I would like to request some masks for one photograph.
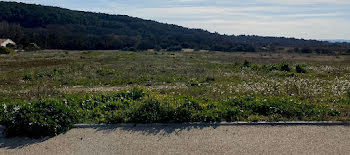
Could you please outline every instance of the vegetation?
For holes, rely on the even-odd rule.
[[[333,56],[310,54],[280,53],[231,53],[198,51],[194,52],[154,52],[150,51],[138,52],[106,51],[38,51],[9,55],[0,55],[0,122],[7,127],[5,132],[6,136],[28,136],[36,138],[43,136],[53,136],[66,131],[75,123],[139,123],[184,122],[255,121],[331,120],[350,121],[350,55]]]
[[[42,100],[31,102],[13,101],[6,104],[2,104],[3,108],[1,112],[2,118],[1,120],[2,124],[6,126],[4,133],[7,137],[18,136],[25,136],[34,138],[38,138],[42,136],[54,136],[70,129],[76,121],[78,117],[76,112],[70,107],[61,102],[51,99]]]
[[[179,95],[165,95],[148,92],[138,88],[134,88],[130,91],[121,91],[117,93],[111,93],[80,95],[66,95],[59,99],[47,99],[27,103],[23,102],[13,102],[3,104],[2,121],[6,128],[5,132],[6,136],[28,136],[36,138],[43,136],[53,136],[59,133],[67,131],[75,123],[144,123],[195,122],[248,121],[270,121],[293,120],[331,120],[336,119],[343,115],[340,111],[330,107],[338,108],[331,104],[325,104],[311,103],[307,101],[298,100],[292,97],[278,98],[274,97],[244,96],[219,100],[203,98],[198,99],[189,96]]]
[[[306,70],[300,65],[296,65],[296,72],[299,73],[306,73]]]
[[[288,64],[289,63],[281,63],[280,65],[280,69],[281,71],[290,72],[291,70]]]
[[[40,47],[35,43],[31,43],[24,49],[27,51],[39,51],[40,49]]]
[[[122,15],[110,15],[106,14],[77,11],[53,7],[12,2],[0,2],[0,9],[2,12],[0,15],[0,38],[9,38],[15,41],[19,47],[26,47],[31,43],[35,43],[44,49],[90,50],[95,49],[104,50],[109,49],[114,50],[118,49],[122,50],[131,51],[154,49],[158,50],[162,49],[170,51],[178,51],[182,48],[189,48],[198,50],[225,51],[229,52],[242,51],[249,52],[270,51],[275,52],[283,50],[288,50],[300,53],[339,54],[345,54],[350,47],[350,44],[344,43],[332,43],[320,41],[278,37],[270,37],[248,36],[245,35],[235,36],[222,35],[198,29],[190,29],[174,25],[160,23]]]
[[[5,47],[0,47],[0,54],[14,54],[17,53],[13,50],[9,48]]]

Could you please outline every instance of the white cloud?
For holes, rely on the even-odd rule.
[[[272,6],[270,7],[248,7],[244,8],[236,7],[184,7],[162,8],[146,8],[126,11],[126,13],[130,15],[156,20],[193,28],[199,28],[206,29],[212,32],[218,32],[228,34],[243,34],[271,36],[281,36],[301,38],[312,39],[335,39],[339,38],[350,39],[350,32],[347,27],[350,27],[350,20],[342,18],[343,13],[331,12],[326,12],[314,13],[312,10],[309,14],[299,10],[295,12],[302,12],[302,13],[289,12],[290,8],[286,7],[280,7],[277,9]],[[265,12],[270,12],[266,14]]]

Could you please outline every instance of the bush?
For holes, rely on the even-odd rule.
[[[26,81],[28,81],[33,79],[33,77],[31,73],[25,73],[22,79]]]
[[[167,47],[167,51],[181,51],[182,49],[182,47],[180,46],[173,46],[168,48]]]
[[[281,63],[280,66],[280,71],[290,72],[291,70],[288,63]]]
[[[30,103],[25,103],[5,104],[2,113],[3,119],[2,123],[6,128],[4,132],[6,137],[21,136],[26,136],[32,138],[39,138],[45,136],[54,136],[67,131],[72,127],[78,118],[77,114],[74,109],[59,101],[51,99],[52,100],[45,100],[37,101]]]
[[[243,65],[243,67],[250,67],[251,65],[251,64],[248,60],[244,60]]]
[[[307,47],[303,47],[301,50],[301,53],[312,53],[312,49],[311,49]]]
[[[185,97],[177,98],[177,99],[180,103],[180,105],[175,109],[174,116],[174,121],[177,122],[186,122],[199,121],[203,121],[199,118],[194,115],[201,111],[203,110],[202,106],[195,100],[191,98]]]
[[[12,49],[5,47],[0,47],[0,54],[15,54],[16,52]]]
[[[299,73],[306,73],[306,71],[301,65],[297,65],[296,68],[296,72]]]
[[[130,122],[137,123],[155,123],[166,122],[170,120],[171,120],[171,113],[168,112],[169,109],[166,109],[158,100],[154,99],[150,99],[139,103],[139,105],[135,105],[137,106],[129,112]]]
[[[24,49],[27,51],[39,51],[41,48],[35,43],[31,43]]]
[[[157,51],[161,51],[162,50],[161,46],[157,45],[155,45],[154,50]]]

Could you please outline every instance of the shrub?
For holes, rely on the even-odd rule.
[[[167,51],[181,51],[182,49],[182,47],[180,46],[173,46],[168,48],[167,47]]]
[[[280,66],[280,71],[283,71],[290,72],[291,70],[288,63],[281,63]]]
[[[180,97],[182,98],[177,98],[178,102],[180,102],[180,105],[175,109],[174,116],[174,121],[177,122],[186,122],[197,121],[201,121],[201,119],[200,118],[196,118],[195,114],[203,110],[202,106],[195,100],[191,98],[185,97]]]
[[[235,106],[231,107],[229,107],[225,108],[224,113],[223,111],[222,117],[228,122],[234,121],[238,121],[242,118],[243,114],[243,113],[240,108],[241,107]]]
[[[306,71],[301,65],[297,65],[296,68],[296,72],[299,73],[306,73]]]
[[[12,49],[16,49],[16,45],[14,44],[7,44],[7,46],[5,47]]]
[[[109,113],[108,114],[106,117],[106,122],[109,124],[124,123],[126,120],[126,114],[125,112],[121,110],[116,110],[118,111],[113,111]]]
[[[143,89],[139,88],[135,88],[137,87],[133,88],[131,91],[127,91],[123,94],[125,94],[125,97],[130,97],[130,99],[135,100],[139,100],[143,98],[147,93],[147,91],[146,93]]]
[[[171,113],[168,112],[169,109],[165,109],[167,108],[161,104],[158,100],[154,99],[151,99],[141,102],[132,109],[129,112],[130,122],[137,123],[155,123],[166,122],[170,120],[171,120]]]
[[[155,45],[154,50],[157,51],[161,51],[162,50],[161,46],[157,45]]]
[[[22,79],[26,81],[34,79],[33,78],[33,77],[31,73],[25,73]]]
[[[76,112],[72,108],[61,102],[56,100],[50,99],[52,100],[45,100],[37,101],[30,103],[25,103],[5,104],[3,112],[2,111],[3,120],[2,124],[6,126],[4,133],[6,137],[21,136],[25,136],[33,138],[39,138],[45,136],[54,136],[66,131],[70,129],[76,121],[78,117]]]
[[[31,43],[24,49],[27,51],[39,51],[41,48],[35,43]]]
[[[248,60],[244,60],[243,65],[243,67],[250,67],[251,65],[251,64]]]
[[[307,47],[303,47],[301,50],[301,53],[312,53],[312,49],[311,49]]]
[[[0,54],[15,54],[16,52],[12,49],[5,47],[0,47]]]

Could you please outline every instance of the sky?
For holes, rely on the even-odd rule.
[[[199,28],[207,30],[211,32],[217,32],[221,34],[236,35],[242,35],[279,36],[310,39],[345,39],[350,40],[350,0],[10,0],[19,2],[30,3],[61,7],[76,10],[98,12],[113,14],[119,14],[153,20],[164,23],[174,24],[191,28]]]

